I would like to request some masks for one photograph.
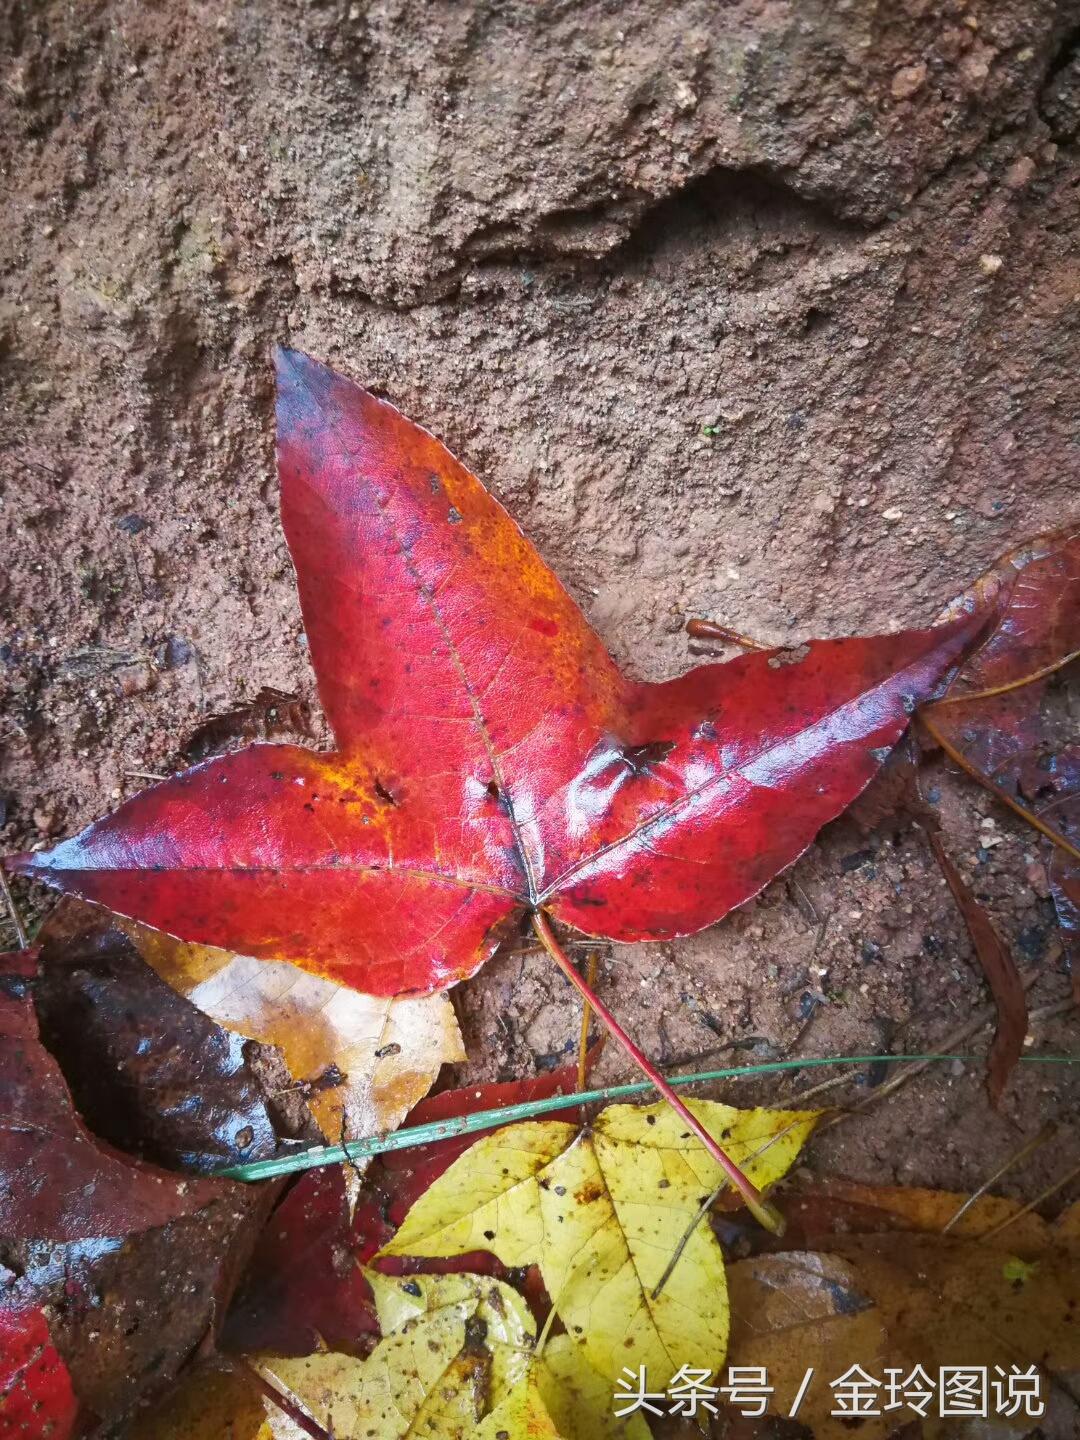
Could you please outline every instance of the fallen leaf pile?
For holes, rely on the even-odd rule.
[[[230,1310],[223,1339],[228,1349],[240,1353],[266,1349],[285,1355],[307,1355],[324,1343],[332,1349],[357,1350],[379,1329],[370,1291],[357,1262],[370,1260],[391,1237],[417,1198],[473,1143],[473,1136],[463,1135],[380,1156],[364,1174],[362,1190],[351,1195],[347,1170],[335,1166],[303,1174],[282,1201],[258,1241],[249,1269]],[[575,1090],[576,1066],[522,1080],[447,1091],[420,1101],[407,1115],[405,1125],[417,1126]],[[506,1270],[483,1246],[480,1251],[445,1260],[380,1261],[384,1272],[452,1271],[471,1270],[508,1278]],[[530,1270],[522,1281],[525,1295],[537,1309],[547,1304],[537,1277]]]
[[[1055,675],[1080,652],[1080,534],[1062,530],[1009,554],[929,628],[756,651],[655,684],[624,676],[567,592],[496,500],[439,442],[388,405],[306,356],[278,352],[278,438],[282,515],[333,751],[281,742],[314,733],[307,707],[279,691],[206,722],[177,752],[190,765],[61,844],[4,863],[65,893],[34,945],[0,964],[0,1440],[63,1440],[128,1424],[132,1440],[466,1440],[645,1440],[642,1417],[615,1418],[612,1391],[629,1365],[663,1388],[687,1368],[769,1365],[780,1410],[794,1405],[806,1366],[1030,1363],[1066,1399],[1080,1364],[1072,1312],[1080,1289],[1075,1221],[1054,1229],[1027,1215],[992,1233],[984,1201],[943,1237],[945,1198],[823,1189],[799,1202],[782,1249],[756,1232],[726,1261],[716,1227],[736,1223],[721,1169],[686,1125],[698,1124],[764,1189],[789,1173],[818,1116],[692,1101],[682,1118],[667,1105],[610,1106],[579,1125],[536,1119],[357,1165],[248,1188],[214,1175],[223,1168],[574,1088],[573,1071],[424,1099],[444,1064],[466,1058],[447,987],[473,974],[526,917],[618,941],[673,939],[710,925],[761,890],[867,787],[919,710],[925,735],[1043,833],[1050,888],[1067,941],[1080,935],[1080,751],[1055,720]],[[1000,1006],[989,1084],[998,1099],[1024,1042],[1026,1008],[1015,965],[939,835],[933,840]],[[816,1389],[800,1415],[820,1440],[844,1434]]]

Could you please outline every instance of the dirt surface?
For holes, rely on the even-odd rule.
[[[268,347],[288,340],[381,391],[438,434],[495,489],[569,586],[621,662],[652,679],[686,666],[685,617],[704,613],[771,642],[922,622],[1013,541],[1076,513],[1080,343],[1080,4],[1033,0],[872,3],[868,0],[591,3],[90,3],[2,0],[0,332],[5,849],[69,834],[169,768],[199,720],[271,685],[314,698],[294,586],[276,511]],[[898,821],[865,833],[843,820],[754,905],[692,941],[605,952],[602,991],[654,1055],[698,1068],[774,1057],[933,1047],[988,999],[970,948],[920,832]],[[1070,1120],[1078,1088],[1061,1068],[1026,1065],[994,1114],[977,1065],[953,1065],[816,1140],[808,1165],[861,1178],[973,1187],[1048,1116]],[[1036,846],[988,800],[944,771],[936,778],[953,854],[1038,979],[1030,1003],[1050,1007],[1068,993]],[[506,953],[460,996],[474,1078],[519,1075],[563,1057],[577,1029],[577,1004],[541,955]],[[1066,1130],[1004,1187],[1031,1195],[1077,1159],[1080,1142]],[[1078,1050],[1077,1025],[1068,1017],[1032,1021],[1035,1049]],[[718,1094],[786,1099],[822,1077],[811,1073]],[[879,1075],[865,1073],[830,1095],[859,1099]],[[608,1050],[600,1077],[626,1078],[622,1059]]]

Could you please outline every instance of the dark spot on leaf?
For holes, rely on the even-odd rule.
[[[650,774],[652,766],[663,761],[675,747],[674,741],[653,741],[638,746],[626,747],[615,757],[619,762],[625,765],[635,777]]]
[[[391,1042],[379,1048],[375,1052],[375,1058],[380,1059],[400,1054],[402,1046],[396,1042]]]
[[[391,792],[384,784],[378,776],[374,781],[374,789],[376,794],[383,802],[392,806],[397,804],[395,797]]]
[[[835,1312],[841,1315],[847,1315],[856,1314],[866,1309],[872,1304],[871,1300],[855,1291],[849,1289],[837,1282],[826,1282]]]

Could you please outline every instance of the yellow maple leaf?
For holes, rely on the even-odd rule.
[[[260,1374],[339,1440],[402,1440],[415,1434],[430,1440],[624,1440],[649,1440],[649,1431],[637,1415],[622,1423],[611,1414],[611,1390],[565,1337],[556,1337],[543,1355],[536,1354],[533,1318],[521,1297],[504,1283],[476,1275],[389,1277],[367,1270],[384,1338],[366,1360],[339,1353],[321,1353],[297,1360],[263,1356],[256,1361]]]
[[[471,1146],[417,1202],[383,1254],[445,1256],[487,1249],[509,1267],[537,1262],[566,1331],[582,1345],[587,1360],[606,1382],[614,1382],[625,1367],[645,1366],[651,1383],[660,1389],[683,1364],[716,1371],[726,1352],[729,1316],[723,1254],[708,1224],[693,1224],[711,1193],[723,1183],[722,1170],[668,1106],[609,1106],[584,1132],[564,1122],[528,1122],[503,1129]],[[715,1102],[691,1101],[694,1112],[759,1188],[772,1184],[788,1170],[815,1124],[819,1112],[741,1111]]]

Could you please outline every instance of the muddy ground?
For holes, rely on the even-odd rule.
[[[596,3],[331,3],[6,0],[0,7],[2,511],[5,850],[68,834],[168,769],[198,720],[273,686],[314,697],[292,575],[277,516],[268,353],[275,339],[306,349],[382,392],[444,439],[501,495],[629,671],[656,679],[687,665],[686,616],[706,614],[771,642],[925,622],[1002,549],[1077,510],[1080,331],[1080,5],[1039,0],[840,0]],[[694,940],[606,953],[602,993],[654,1055],[696,1067],[769,1058],[933,1047],[988,999],[973,954],[920,832],[900,820],[866,832],[843,820],[755,904]],[[955,1064],[920,1080],[815,1141],[807,1165],[866,1179],[972,1188],[1049,1115],[1070,1121],[1078,1088],[1060,1068],[1023,1066],[998,1113],[987,1106],[979,1064]],[[945,771],[936,777],[954,855],[1013,943],[1023,967],[1043,967],[1030,1003],[1050,1008],[1069,993],[1037,846],[988,799]],[[576,1002],[541,955],[504,954],[460,996],[473,1078],[519,1075],[562,1058],[577,1030]],[[1067,1130],[1003,1187],[1032,1195],[1078,1157],[1080,1141]],[[1034,1019],[1035,1049],[1080,1050],[1074,1018]],[[820,1075],[712,1092],[760,1100],[790,1098]],[[864,1072],[832,1095],[857,1100],[881,1076]],[[607,1053],[602,1078],[625,1078],[621,1056]]]

